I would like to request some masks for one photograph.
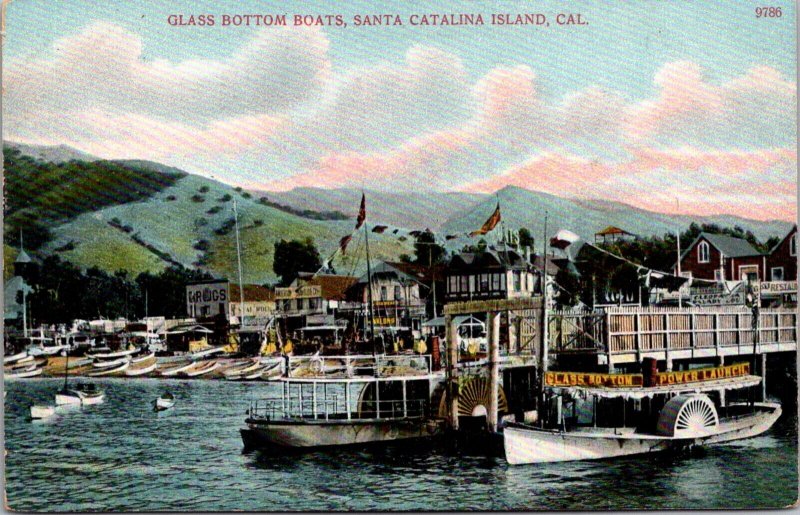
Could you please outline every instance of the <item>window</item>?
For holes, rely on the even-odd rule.
[[[380,291],[380,300],[384,301],[387,300],[387,287],[385,286],[381,286]]]
[[[309,309],[315,309],[318,307],[317,304],[318,299],[317,299],[312,298],[308,299],[308,305]]]
[[[795,256],[797,255],[796,242],[796,238],[797,234],[796,233],[791,237],[790,242],[790,254],[791,256]]]
[[[304,309],[304,299],[300,298],[298,299],[297,300],[297,309],[300,310]]]
[[[521,272],[517,271],[513,271],[514,282],[513,289],[518,292],[522,291],[521,280]]]
[[[717,281],[723,281],[724,279],[723,270],[721,269],[715,269],[714,272],[714,280]]]
[[[401,298],[401,287],[397,285],[395,286],[394,287],[394,300],[400,300]]]
[[[468,292],[468,276],[464,275],[460,276],[460,283],[461,291],[464,292]]]
[[[703,240],[698,246],[698,263],[708,263],[710,260],[709,253],[709,244]]]
[[[448,284],[450,293],[454,293],[458,292],[458,278],[454,276],[450,276],[452,277],[449,277],[449,282]]]
[[[484,292],[489,290],[489,274],[481,274],[480,284],[480,288],[479,291],[484,291]]]
[[[771,269],[771,280],[774,281],[784,281],[784,268],[782,267],[774,267],[772,268]]]
[[[500,286],[500,274],[494,273],[496,274],[492,274],[492,288],[494,291],[498,291],[501,289]]]

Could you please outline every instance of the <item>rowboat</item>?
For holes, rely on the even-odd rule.
[[[189,355],[189,358],[196,361],[214,354],[224,352],[223,347],[214,347],[200,351],[194,353]]]
[[[27,357],[27,352],[24,351],[17,354],[10,356],[4,357],[4,362],[3,360],[4,365],[14,363],[19,361]]]
[[[139,348],[125,350],[107,353],[98,353],[89,355],[89,357],[103,359],[121,358],[122,357],[129,356],[135,353],[139,352]]]
[[[149,353],[149,354],[133,358],[132,357],[131,363],[139,363],[155,357],[155,352],[154,352]]]
[[[129,363],[131,358],[127,357],[122,357],[118,359],[109,361],[98,361],[93,363],[92,366],[95,368],[108,368],[118,366],[124,363]]]
[[[110,375],[121,372],[125,371],[129,367],[130,363],[126,360],[122,365],[116,368],[110,369],[111,370],[106,369],[88,374],[91,377],[97,377]]]
[[[55,399],[56,405],[76,404],[87,405],[101,404],[104,400],[104,392],[95,385],[90,383],[88,384],[80,384],[70,389],[63,389],[56,394]]]
[[[14,373],[18,372],[31,371],[37,368],[37,366],[34,362],[33,364],[26,363],[24,364],[17,364],[4,368],[9,372]]]
[[[4,378],[8,379],[27,378],[35,377],[41,375],[44,369],[39,368],[35,368],[32,370],[27,370],[19,372],[4,372]]]
[[[170,376],[174,376],[178,374],[195,366],[197,363],[191,362],[192,363],[184,364],[180,365],[180,366],[165,370],[161,372],[161,376],[169,377]]]
[[[176,401],[174,395],[167,391],[154,401],[154,411],[163,411],[169,409],[173,407]]]
[[[187,369],[187,370],[181,373],[187,377],[197,377],[211,372],[219,367],[219,363],[215,361],[210,361],[210,362],[199,364],[194,368]]]
[[[54,416],[55,412],[55,408],[51,406],[33,405],[30,409],[31,419],[38,420],[48,418]]]
[[[252,372],[260,367],[260,363],[258,359],[255,359],[252,363],[248,360],[249,365],[243,368],[232,368],[225,371],[224,374],[227,379],[233,376],[240,376],[248,372]]]
[[[139,376],[147,374],[153,372],[157,367],[157,362],[153,362],[151,365],[137,368],[128,368],[125,372],[125,376]]]

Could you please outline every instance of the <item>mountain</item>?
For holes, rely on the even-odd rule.
[[[66,162],[71,160],[92,161],[100,160],[100,158],[65,145],[50,146],[38,145],[31,145],[6,141],[3,144],[4,148],[19,150],[21,154],[25,155],[47,162],[57,163]]]
[[[380,224],[411,229],[422,229],[429,228],[435,232],[451,215],[487,197],[487,195],[455,192],[388,192],[364,189],[367,201],[368,220],[370,224]],[[363,190],[346,188],[334,189],[308,188],[296,188],[286,192],[257,192],[256,194],[299,209],[309,209],[329,211],[339,210],[351,216],[356,216]]]
[[[772,221],[764,222],[726,215],[708,216],[678,216],[652,212],[616,202],[593,200],[568,199],[545,193],[510,186],[502,189],[492,196],[452,214],[440,229],[443,234],[465,233],[479,228],[493,212],[498,201],[501,207],[502,220],[507,228],[516,229],[523,226],[530,229],[539,246],[544,233],[545,214],[548,220],[547,231],[548,238],[559,229],[567,229],[590,241],[595,233],[610,225],[616,226],[639,236],[660,235],[674,231],[679,227],[685,230],[692,223],[715,223],[725,226],[738,225],[753,232],[762,241],[771,236],[784,236],[793,224],[782,221]],[[468,238],[454,240],[454,246],[461,246]]]

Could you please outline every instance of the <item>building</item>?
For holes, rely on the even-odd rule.
[[[614,226],[609,226],[594,234],[596,243],[603,243],[614,242],[622,240],[631,240],[636,238],[636,235]]]
[[[372,321],[376,331],[388,328],[420,330],[422,322],[426,319],[426,301],[430,293],[429,287],[423,283],[424,275],[416,265],[390,262],[381,262],[371,268],[371,281],[368,278],[366,272],[348,291],[348,306],[363,316],[369,303],[369,282],[371,282],[373,312]]]
[[[275,299],[277,312],[283,320],[284,326],[289,332],[313,326],[337,326],[336,318],[341,302],[345,300],[347,290],[358,281],[358,277],[327,274],[316,274],[302,273],[287,287],[279,287],[275,289]]]
[[[682,252],[680,259],[680,273],[685,277],[719,281],[762,280],[766,277],[767,261],[767,256],[759,252],[746,240],[730,236],[703,232]]]
[[[227,318],[229,310],[228,305],[230,297],[230,289],[228,279],[216,279],[214,280],[202,281],[190,283],[186,285],[187,303],[187,316],[198,319],[217,317],[221,315]]]
[[[455,255],[451,260],[446,275],[446,285],[445,302],[452,302],[472,300],[508,299],[532,296],[538,285],[538,275],[527,257],[513,247],[500,244],[494,247],[489,247],[482,252],[466,252]]]
[[[31,286],[26,282],[32,261],[28,254],[22,248],[14,262],[14,276],[4,283],[4,317],[7,326],[15,324],[19,322],[20,328],[25,321],[25,307],[23,303],[28,295],[33,291]]]
[[[243,290],[244,296],[240,296],[239,284],[230,284],[229,288],[230,298],[228,305],[228,314],[229,320],[234,320],[241,325],[263,327],[270,321],[275,314],[276,310],[275,296],[274,291],[269,288],[260,285],[248,284],[243,285]],[[242,306],[245,318],[241,319]],[[241,302],[242,297],[245,300]]]
[[[781,241],[771,249],[767,259],[767,265],[768,273],[767,280],[775,282],[786,281],[797,281],[797,225],[795,225]]]

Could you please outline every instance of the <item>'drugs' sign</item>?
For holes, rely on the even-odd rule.
[[[212,282],[188,284],[186,287],[187,309],[188,316],[196,318],[201,317],[212,317],[220,314],[227,315],[228,311],[229,289],[229,285],[228,281],[218,281]]]

